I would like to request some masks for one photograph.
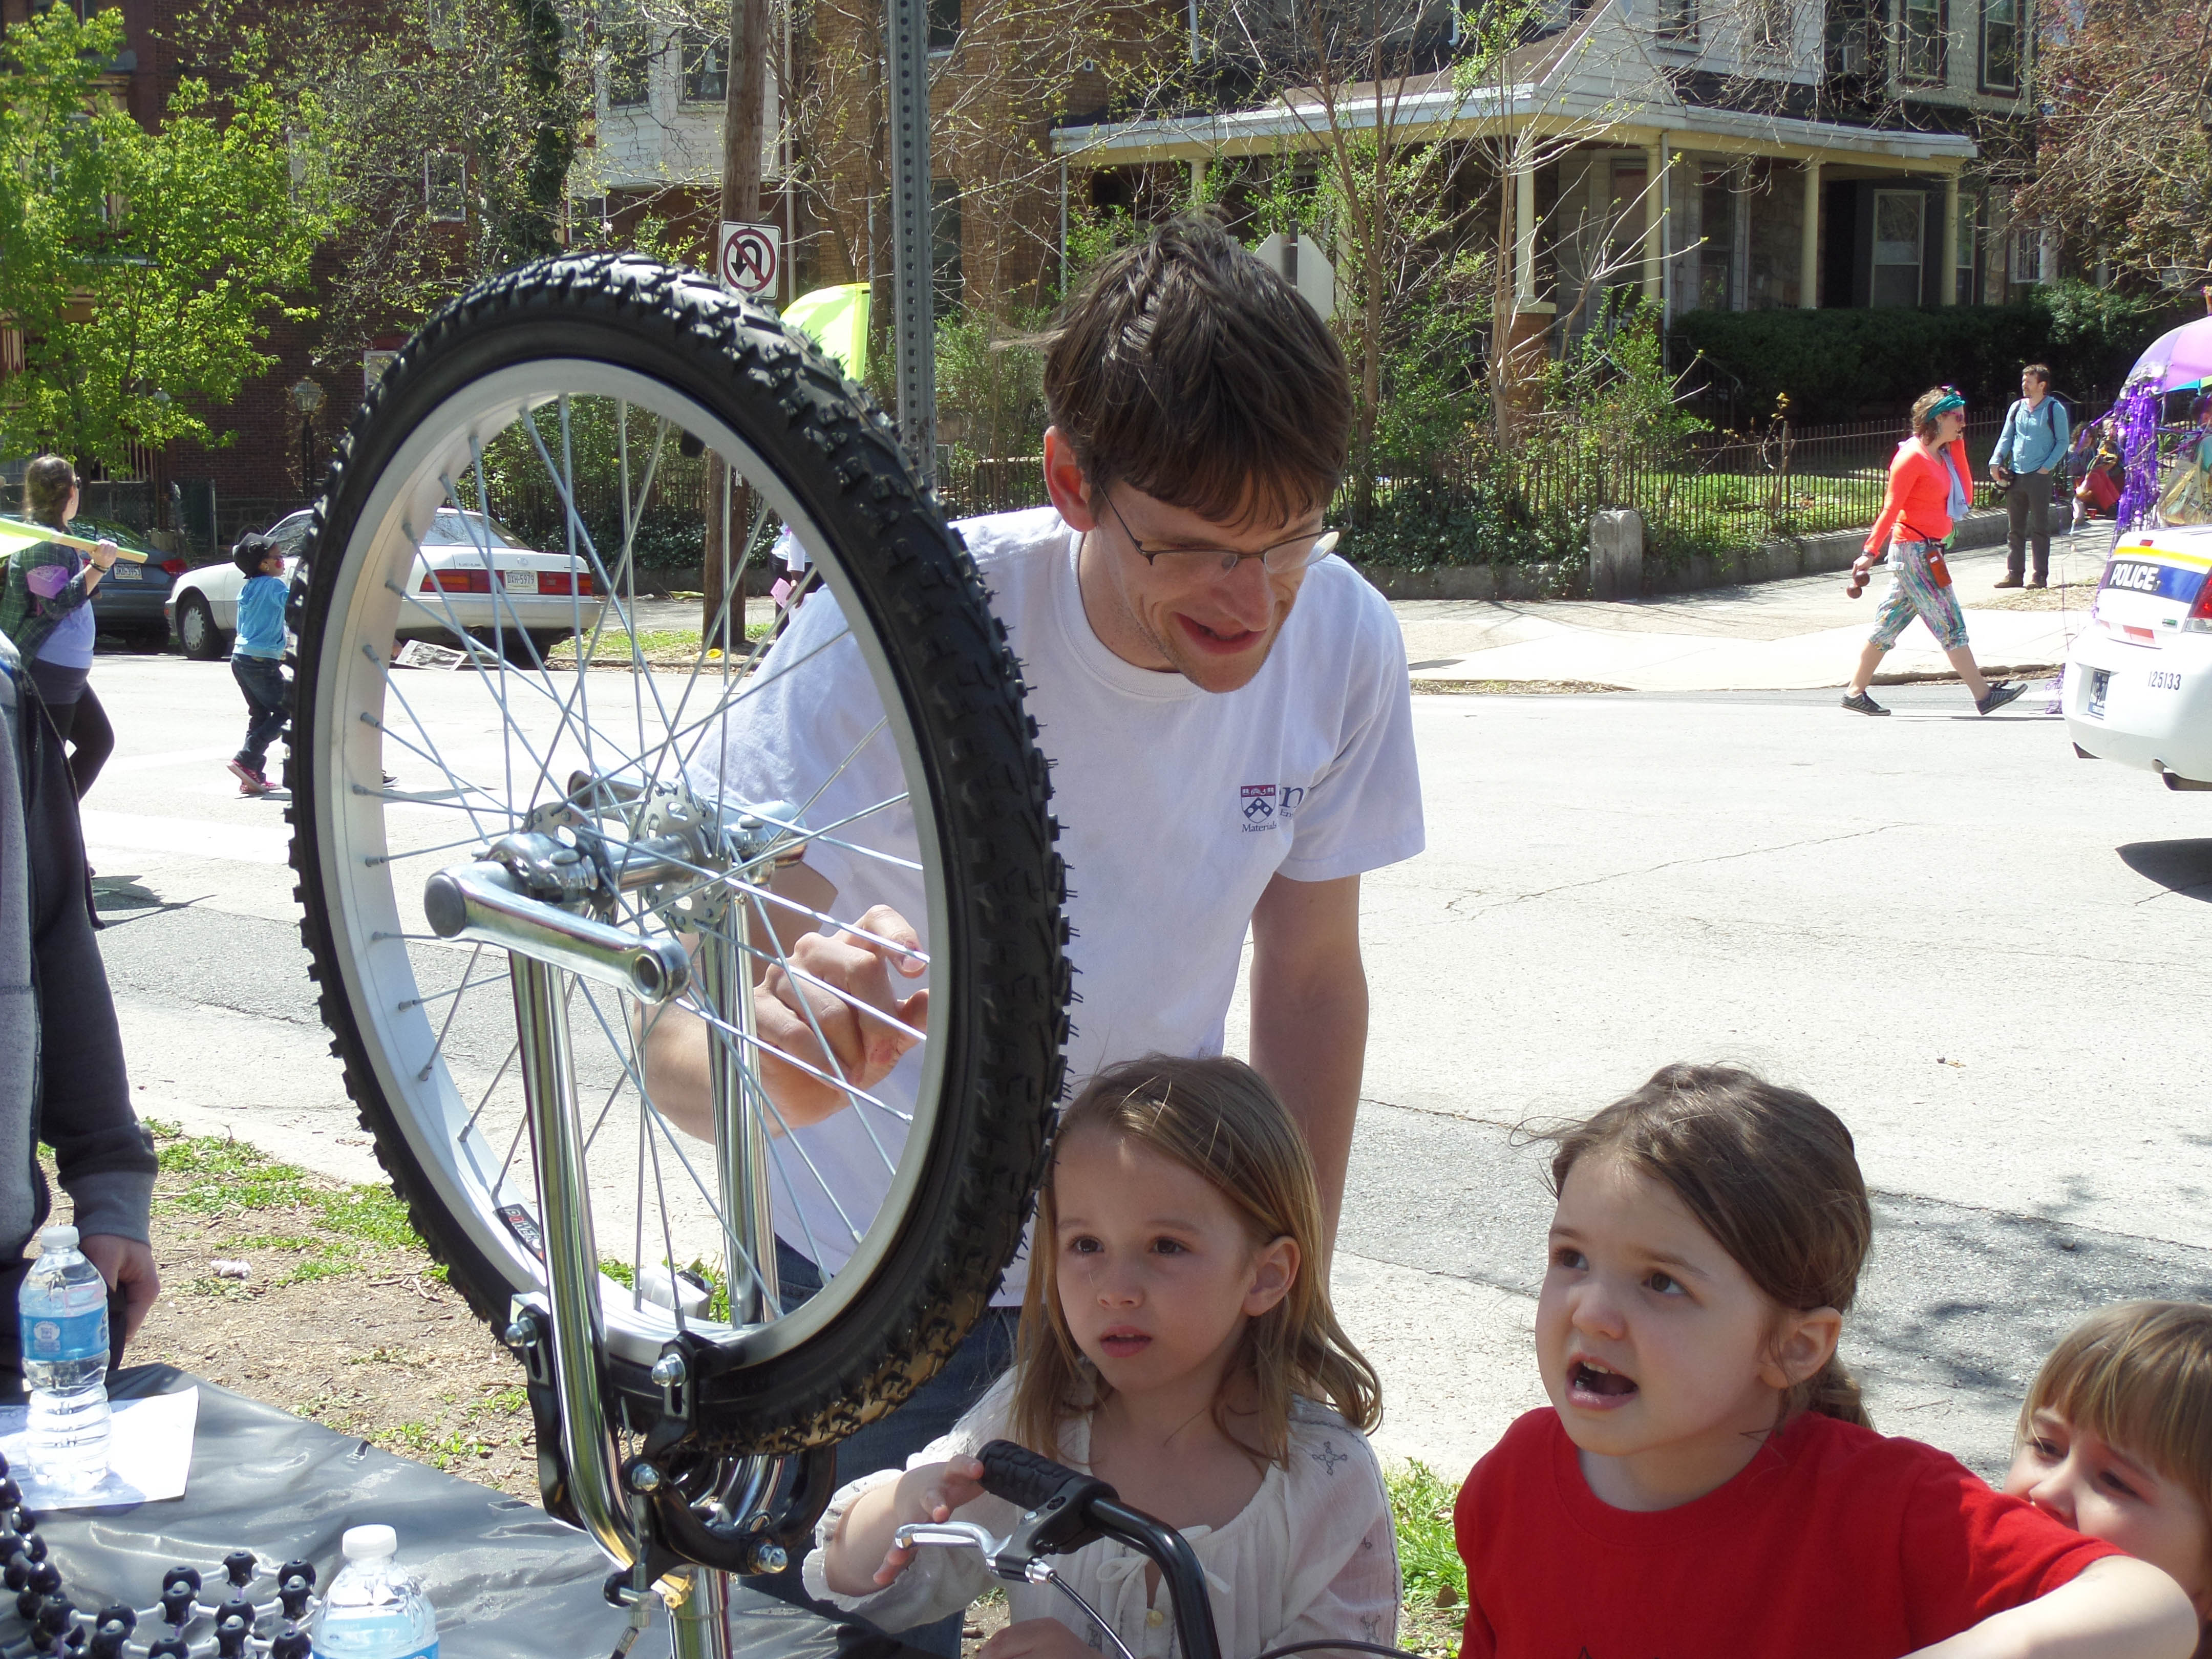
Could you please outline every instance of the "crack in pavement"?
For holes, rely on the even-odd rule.
[[[1674,869],[1729,861],[1869,837],[1905,827],[1898,824],[1887,823],[1869,829],[1776,845],[1758,847],[1735,852],[1672,860],[1644,868],[1614,872],[1518,895],[1472,911],[1462,908],[1459,898],[1449,902],[1446,908],[1459,915],[1482,915],[1527,902]]]

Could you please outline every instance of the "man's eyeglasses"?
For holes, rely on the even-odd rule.
[[[1270,574],[1286,574],[1303,570],[1328,555],[1337,546],[1340,535],[1335,531],[1307,533],[1261,550],[1248,551],[1229,549],[1148,548],[1131,528],[1108,492],[1100,492],[1136,551],[1157,571],[1194,582],[1231,573],[1245,560],[1259,559]]]

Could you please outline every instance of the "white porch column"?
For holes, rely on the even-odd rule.
[[[1662,299],[1662,265],[1665,234],[1663,172],[1668,163],[1668,149],[1662,139],[1646,147],[1642,282],[1644,296],[1647,302],[1656,306]]]
[[[1527,312],[1536,299],[1535,259],[1536,249],[1536,184],[1534,168],[1524,161],[1516,167],[1514,173],[1515,202],[1515,310]]]
[[[1821,173],[1821,162],[1811,160],[1803,164],[1804,186],[1800,254],[1800,307],[1816,308],[1819,302],[1819,232]]]
[[[1941,248],[1940,304],[1948,306],[1958,304],[1959,231],[1960,181],[1955,172],[1944,177],[1942,200],[1942,221],[1940,240]]]

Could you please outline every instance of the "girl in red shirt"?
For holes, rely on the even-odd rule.
[[[1968,643],[1966,623],[1942,554],[1955,523],[1972,505],[1972,481],[1963,440],[1967,405],[1962,393],[1948,386],[1930,390],[1916,401],[1911,414],[1915,434],[1899,445],[1890,465],[1885,504],[1851,572],[1850,594],[1856,597],[1874,564],[1888,558],[1893,580],[1841,706],[1852,712],[1879,716],[1891,712],[1868,695],[1879,663],[1917,615],[1924,623],[1985,715],[2020,697],[2027,688],[2015,682],[1992,685],[1981,675]]]
[[[1523,1416],[1468,1476],[1455,1512],[1457,1541],[1469,1573],[1463,1659],[1963,1659],[1981,1655],[2190,1659],[2198,1632],[2190,1600],[2167,1575],[1999,1493],[1935,1448],[1874,1432],[1836,1347],[1872,1235],[1871,1213],[1848,1130],[1814,1099],[1739,1071],[1677,1065],[1559,1139],[1552,1172],[1558,1201],[1535,1323],[1539,1366],[1552,1407]]]

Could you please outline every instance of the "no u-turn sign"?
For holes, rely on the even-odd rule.
[[[772,224],[752,224],[726,221],[720,222],[717,249],[716,274],[726,285],[750,296],[773,293],[777,277],[780,247],[780,228]]]

